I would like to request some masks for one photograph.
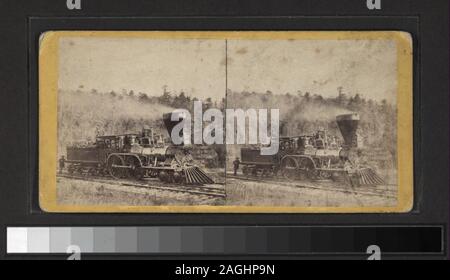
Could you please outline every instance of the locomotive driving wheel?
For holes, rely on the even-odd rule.
[[[143,178],[144,174],[143,170],[142,170],[140,161],[135,157],[128,157],[126,160],[126,165],[130,166],[129,167],[126,171],[128,172],[128,177],[132,179],[140,180]]]
[[[332,172],[324,170],[320,170],[318,173],[318,178],[321,180],[331,180],[333,175]]]
[[[125,166],[125,160],[120,156],[116,155],[112,155],[108,160],[108,170],[111,176],[116,179],[122,179],[127,177],[128,175],[128,171],[126,167]]]
[[[175,171],[177,172],[174,172],[173,177],[175,183],[181,184],[185,182],[185,178],[183,172],[179,171]]]
[[[315,169],[314,164],[309,158],[301,158],[300,161],[299,166],[300,172],[299,170],[299,175],[300,179],[305,180],[312,180],[316,178],[317,178],[319,172]]]
[[[68,172],[71,176],[72,174],[73,176],[73,174],[76,170],[76,169],[72,164],[70,167],[69,165]]]
[[[296,159],[292,157],[285,157],[282,161],[282,169],[281,167],[283,177],[284,177],[289,180],[294,180],[297,178],[298,174],[298,163]]]
[[[250,173],[249,167],[245,166],[242,168],[242,171],[244,176],[248,176]]]

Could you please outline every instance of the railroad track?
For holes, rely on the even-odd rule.
[[[114,180],[109,177],[75,175],[59,174],[57,177],[103,183],[107,183],[130,187],[151,189],[182,193],[213,198],[226,198],[226,193],[224,188],[205,186],[184,186],[180,185],[160,186],[151,185],[144,182]],[[351,194],[355,194],[391,198],[397,198],[395,191],[383,189],[383,190],[372,187],[367,187],[357,189],[343,186],[336,186],[330,187],[318,185],[309,185],[286,181],[283,179],[278,180],[268,179],[262,179],[253,177],[239,176],[235,176],[227,173],[227,178],[234,179],[256,182],[267,183],[271,184],[297,188],[321,190]]]
[[[322,190],[334,192],[338,192],[350,194],[355,194],[373,196],[391,198],[397,198],[396,192],[392,190],[381,189],[377,189],[373,187],[355,188],[342,186],[330,187],[317,185],[309,185],[292,182],[285,181],[284,179],[277,180],[269,179],[262,179],[254,177],[238,176],[227,174],[227,178],[249,181],[265,183],[284,186],[289,187],[308,189]]]
[[[88,176],[76,175],[58,174],[57,177],[79,180],[89,181],[108,184],[106,183],[130,187],[150,189],[161,190],[165,191],[183,193],[200,196],[206,196],[212,198],[225,198],[226,194],[224,189],[218,187],[204,186],[184,186],[180,185],[160,186],[151,185],[144,182],[128,181],[124,181],[107,178],[109,177]]]

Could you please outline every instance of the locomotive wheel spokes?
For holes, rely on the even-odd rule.
[[[350,174],[350,178],[351,184],[353,188],[357,188],[361,186],[359,174],[355,173],[357,174]]]
[[[280,172],[280,168],[278,167],[273,167],[272,173],[274,177],[275,177],[279,176]]]
[[[311,180],[317,180],[321,179],[320,174],[321,173],[317,170],[313,168],[311,169],[308,168],[307,173],[307,178]]]
[[[320,179],[326,180],[330,180],[332,177],[332,173],[327,171],[321,170],[318,175]]]
[[[128,174],[127,174],[129,178],[133,179],[140,180],[143,178],[144,174],[142,170],[141,165],[138,159],[134,157],[128,157],[128,159],[126,161],[126,165],[130,166],[128,167],[130,168],[126,170]]]
[[[150,173],[147,175],[151,178],[157,178],[159,177],[159,173],[157,171],[151,170],[147,173]]]
[[[100,171],[100,175],[103,176],[108,176],[109,174],[108,169],[107,171],[107,167],[102,167],[102,169]]]
[[[298,175],[298,164],[295,158],[289,157],[287,157],[283,159],[282,168],[282,176],[289,180],[293,180],[297,179]]]
[[[246,166],[244,166],[242,170],[243,174],[246,176],[250,175],[249,174],[249,168]]]
[[[172,171],[171,170],[167,170],[165,171],[161,171],[159,175],[160,182],[161,181],[165,183],[173,183],[174,181],[174,175]]]
[[[345,184],[346,185],[351,188],[354,189],[358,187],[359,187],[359,181],[357,177],[355,178],[354,174],[346,172],[343,175],[343,181]]]
[[[318,171],[315,169],[314,165],[309,158],[301,158],[299,164],[299,169],[300,169],[299,173],[299,177],[303,180],[312,180],[316,179],[318,175]]]
[[[183,183],[184,179],[184,174],[183,176],[182,172],[175,172],[173,177],[176,184],[177,183]]]
[[[174,183],[174,171],[171,171],[167,174],[169,175],[168,178],[168,183]]]
[[[108,170],[110,174],[113,178],[120,179],[126,178],[128,174],[128,170],[122,166],[125,166],[125,162],[123,158],[117,155],[112,155],[108,160]]]
[[[77,166],[75,170],[75,172],[81,175],[82,173],[82,168],[79,166]]]
[[[168,173],[165,171],[161,171],[158,176],[161,182],[168,182]]]
[[[96,174],[96,169],[94,168],[89,168],[88,173],[86,173],[90,176],[95,176]]]
[[[346,178],[348,176],[346,172],[332,172],[331,175],[331,180],[335,182],[346,183],[347,183]]]
[[[71,176],[74,172],[75,170],[75,168],[71,166],[71,167],[68,168],[68,172]]]
[[[252,171],[251,175],[254,177],[258,177],[258,169],[256,168],[255,167]]]

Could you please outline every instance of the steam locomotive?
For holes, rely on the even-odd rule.
[[[211,184],[215,181],[207,175],[194,161],[191,155],[188,147],[174,145],[166,143],[162,135],[155,134],[153,130],[145,127],[141,133],[97,137],[95,143],[84,146],[67,146],[67,156],[68,172],[71,174],[75,173],[92,175],[105,176],[109,175],[116,179],[135,179],[139,180],[146,177],[155,178],[159,178],[163,182],[185,184],[190,185]],[[163,119],[164,123],[169,133],[178,122],[171,121],[171,114],[164,114]]]
[[[380,185],[385,184],[383,180],[372,168],[362,165],[360,161],[362,151],[359,148],[357,132],[360,117],[357,113],[336,116],[336,121],[343,138],[343,145],[340,140],[330,135],[324,130],[320,130],[311,135],[305,135],[289,137],[280,137],[280,149],[278,153],[271,156],[261,155],[260,148],[241,148],[241,162],[243,174],[247,176],[278,176],[280,175],[289,180],[332,180],[347,183],[353,186],[370,185]]]

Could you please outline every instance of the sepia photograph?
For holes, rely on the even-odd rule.
[[[144,205],[148,206],[193,205],[222,205],[225,199],[224,180],[225,151],[222,146],[202,144],[188,146],[172,144],[170,135],[177,122],[171,120],[171,113],[177,109],[193,110],[193,102],[201,101],[205,108],[224,108],[225,92],[224,42],[217,40],[199,40],[193,39],[163,40],[119,38],[85,38],[70,37],[59,40],[58,128],[58,149],[59,169],[57,177],[58,204],[79,205]]]
[[[43,33],[40,44],[40,202],[43,209],[50,212],[165,212],[284,213],[407,212],[411,210],[413,198],[412,147],[412,44],[410,34],[399,32],[159,32],[58,31]]]
[[[397,44],[395,40],[241,40],[228,42],[230,56],[227,103],[227,108],[278,108],[280,113],[279,153],[262,157],[258,145],[236,145],[228,147],[227,166],[234,171],[228,173],[227,188],[230,200],[237,205],[304,206],[332,207],[353,206],[361,207],[374,206],[394,206],[398,203],[397,156]]]

